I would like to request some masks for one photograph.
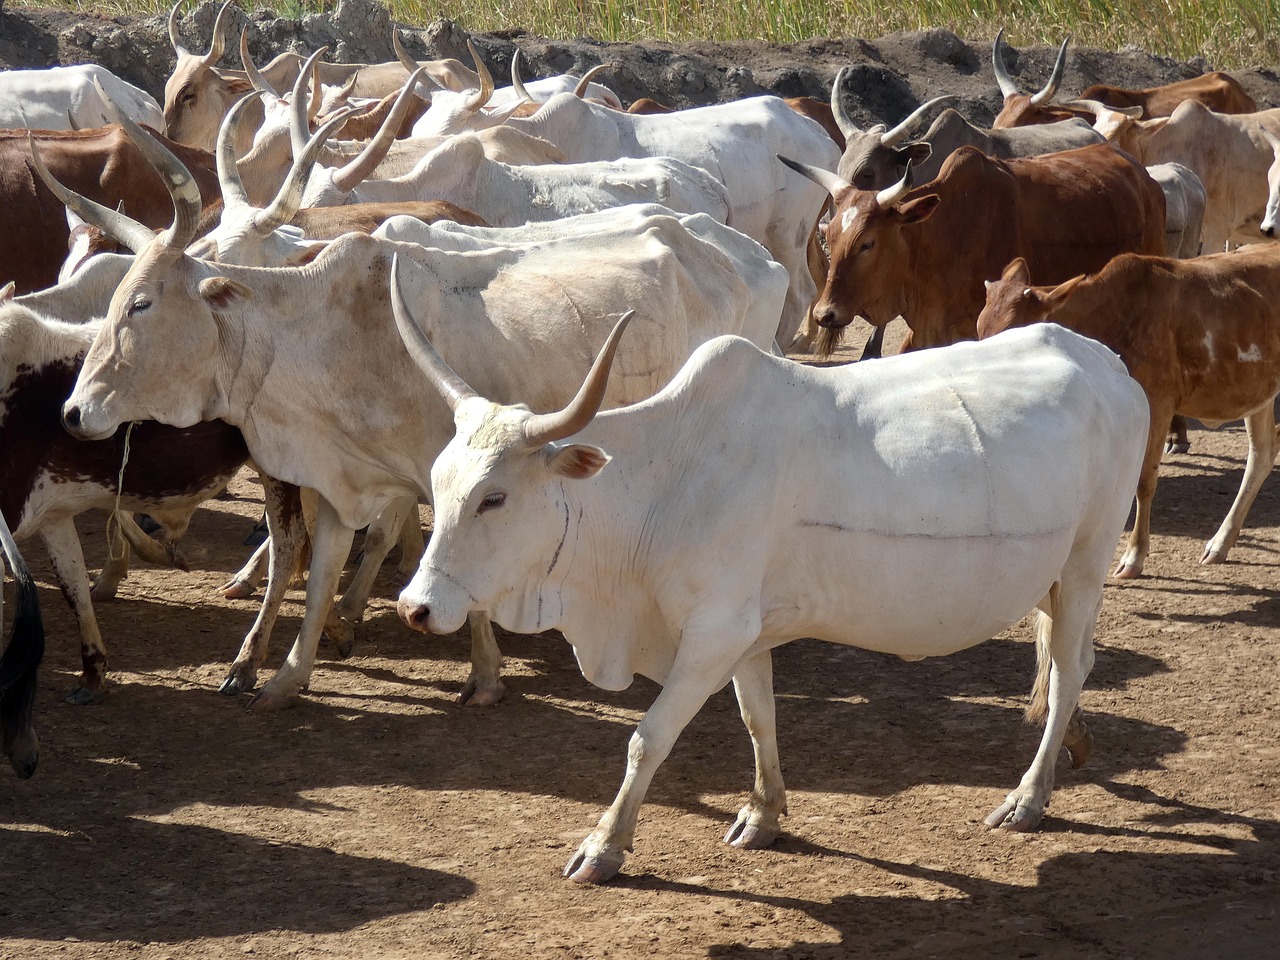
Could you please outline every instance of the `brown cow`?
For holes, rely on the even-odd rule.
[[[1065,68],[1066,54],[1070,36],[1062,43],[1049,79],[1041,90],[1032,95],[1024,94],[1009,74],[1004,62],[1003,28],[995,38],[992,54],[993,68],[1004,100],[1002,108],[992,124],[992,129],[1005,129],[1022,126],[1051,123],[1079,116],[1077,111],[1059,108],[1051,102],[1061,82]]]
[[[1104,85],[1092,85],[1080,93],[1079,100],[1094,100],[1115,108],[1142,107],[1144,119],[1171,116],[1178,105],[1187,100],[1197,101],[1215,112],[1232,114],[1257,112],[1258,108],[1256,103],[1239,82],[1225,72],[1214,71],[1193,78],[1157,87],[1135,90],[1130,90]]]
[[[172,218],[172,202],[165,184],[118,125],[83,131],[39,131],[32,134],[46,164],[59,180],[81,194],[113,209],[122,204],[132,218],[154,228],[166,227]],[[19,294],[43,289],[55,284],[68,249],[69,228],[61,204],[34,174],[28,131],[0,131],[0,257],[4,275],[0,280],[14,280]],[[213,156],[160,138],[191,169],[206,203],[221,196]]]
[[[1138,487],[1134,528],[1114,576],[1124,579],[1140,576],[1149,548],[1150,513],[1164,437],[1163,427],[1176,412],[1212,423],[1244,418],[1250,447],[1241,487],[1228,514],[1202,553],[1201,563],[1222,563],[1236,540],[1249,509],[1273,463],[1277,449],[1273,400],[1280,389],[1280,246],[1265,243],[1228,254],[1215,254],[1187,260],[1131,255],[1118,256],[1094,277],[1076,277],[1057,286],[1033,287],[1026,261],[1016,259],[990,287],[977,329],[984,338],[1009,327],[1048,320],[1098,340],[1118,353],[1149,397],[1151,427]]]
[[[1101,144],[1041,157],[1007,161],[991,159],[970,146],[951,155],[934,181],[910,190],[905,181],[879,192],[859,190],[834,174],[793,163],[788,164],[827,188],[835,201],[835,211],[826,233],[831,260],[827,281],[812,310],[816,323],[830,332],[819,347],[833,347],[839,331],[859,315],[880,329],[901,314],[911,331],[906,349],[938,346],[976,337],[976,322],[984,301],[982,281],[996,277],[1012,258],[1025,255],[1041,275],[1061,280],[1101,267],[1113,256],[1126,250],[1157,254],[1164,252],[1165,199],[1161,188],[1132,157]]]

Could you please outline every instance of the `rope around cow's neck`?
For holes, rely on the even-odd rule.
[[[127,541],[122,541],[122,551],[119,556],[115,555],[112,525],[121,523],[118,518],[123,488],[124,475],[130,454],[131,433],[137,421],[130,421],[126,429],[122,459],[117,481],[117,491],[114,508],[108,519],[106,532],[108,540],[108,551],[111,561],[116,562],[126,559],[128,551]]]

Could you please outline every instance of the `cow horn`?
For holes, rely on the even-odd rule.
[[[597,356],[581,387],[569,405],[557,413],[532,415],[524,424],[525,441],[532,447],[537,447],[566,438],[584,429],[596,415],[603,401],[614,357],[622,334],[635,314],[635,310],[629,310],[618,320]]]
[[[226,207],[250,205],[251,201],[239,175],[235,147],[235,135],[247,104],[256,98],[262,96],[262,91],[255,89],[235,102],[221,123],[216,141],[215,160],[223,199]]]
[[[849,139],[861,132],[857,126],[848,115],[844,108],[843,99],[840,95],[840,91],[843,87],[843,79],[851,68],[846,66],[839,71],[832,85],[830,104],[835,121],[842,134]]]
[[[1044,87],[1030,98],[1031,105],[1040,106],[1051,102],[1059,87],[1064,76],[1067,50],[1071,38],[1069,34],[1062,43],[1049,79]]]
[[[394,52],[397,58],[406,71],[411,74],[418,69],[419,65],[415,59],[410,56],[404,47],[397,31],[393,28],[392,39],[392,44]]]
[[[225,50],[225,41],[224,26],[229,9],[235,5],[235,0],[227,0],[219,11],[214,23],[209,53],[205,56],[204,61],[205,66],[214,67],[222,57]]]
[[[781,155],[777,155],[777,159],[787,166],[821,186],[834,198],[840,193],[853,188],[852,184],[830,171],[796,161]]]
[[[42,181],[59,201],[85,221],[97,227],[136,253],[141,253],[155,238],[155,233],[144,225],[123,214],[80,195],[66,188],[53,177],[41,157],[32,134],[28,130],[28,138],[34,169]]]
[[[916,108],[913,112],[896,126],[881,136],[881,145],[890,148],[896,147],[903,140],[914,131],[928,111],[940,103],[956,99],[957,95],[943,95],[930,100]]]
[[[308,130],[318,115],[323,97],[323,92],[320,80],[320,64],[318,60],[313,60],[311,67],[310,86],[310,95],[308,109]]]
[[[992,55],[993,67],[1001,93],[1006,98],[1020,94],[1020,90],[1017,84],[1008,73],[1004,63],[1003,52],[1003,28],[1000,28],[994,41]]]
[[[393,254],[392,263],[391,294],[393,314],[402,339],[411,357],[453,411],[464,401],[478,395],[442,358],[422,329],[416,322],[404,297],[399,278],[399,254]]]
[[[520,49],[516,47],[513,53],[511,67],[511,74],[512,86],[521,102],[536,102],[527,90],[520,75],[520,66],[521,54]]]
[[[426,65],[415,68],[375,135],[356,157],[334,173],[333,182],[335,188],[347,193],[368,177],[384,159],[391,147],[409,111],[418,80],[427,69]]]
[[[494,83],[491,75],[483,59],[480,55],[472,40],[468,39],[466,43],[482,85],[475,95],[468,99],[466,107],[469,112],[474,114],[484,107],[490,100],[494,92]]]
[[[171,43],[176,55],[180,58],[184,56],[191,56],[190,52],[181,42],[179,38],[177,21],[179,11],[186,0],[177,0],[170,12],[168,19],[168,32]]]
[[[333,114],[311,137],[305,149],[295,158],[287,176],[271,205],[254,216],[254,229],[261,235],[265,235],[279,227],[292,221],[301,207],[308,178],[321,150],[329,137],[354,114],[360,112],[358,107],[349,107]]]
[[[95,76],[94,84],[103,100],[135,145],[164,181],[172,198],[175,214],[173,223],[155,239],[160,247],[174,256],[180,255],[195,236],[202,212],[202,202],[198,185],[185,165],[158,140],[116,107],[103,89],[99,80]]]
[[[607,65],[602,63],[595,66],[588,70],[577,83],[573,92],[575,97],[581,99],[585,96],[593,79],[607,68]]]
[[[905,193],[910,189],[912,174],[912,164],[908,162],[904,171],[903,177],[895,184],[878,192],[876,196],[877,203],[881,208],[886,209],[897,204]]]
[[[240,54],[244,71],[255,90],[279,99],[279,94],[265,79],[258,70],[250,55],[247,38],[247,25],[242,31],[240,46]]]
[[[325,45],[313,53],[307,60],[299,71],[292,90],[290,121],[290,136],[293,155],[298,157],[305,149],[310,136],[310,99],[308,92],[307,80],[314,63],[329,49]],[[311,96],[318,96],[318,91],[311,91]]]

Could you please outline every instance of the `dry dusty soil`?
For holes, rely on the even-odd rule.
[[[1020,719],[1034,664],[1028,623],[964,654],[916,663],[807,640],[777,651],[778,727],[791,804],[785,835],[767,852],[741,852],[719,842],[751,782],[751,751],[730,690],[717,693],[689,727],[655,781],[625,873],[605,889],[580,888],[558,872],[617,790],[629,735],[657,689],[642,679],[621,695],[590,688],[561,638],[501,635],[509,694],[497,707],[462,708],[454,700],[468,669],[465,636],[426,639],[403,628],[393,610],[395,563],[386,565],[351,659],[321,661],[302,703],[284,713],[261,717],[215,692],[256,604],[221,599],[216,589],[243,560],[258,490],[247,474],[198,516],[185,542],[193,572],[137,569],[100,613],[114,684],[105,704],[76,708],[60,701],[79,671],[74,623],[36,546],[32,547],[50,639],[38,706],[44,751],[32,781],[0,777],[0,863],[8,882],[0,903],[0,957],[34,958],[406,957],[1008,958],[1259,958],[1280,956],[1280,587],[1280,492],[1265,487],[1228,565],[1198,566],[1201,545],[1225,514],[1241,476],[1245,439],[1241,427],[1192,431],[1193,453],[1169,458],[1156,499],[1154,548],[1144,579],[1109,585],[1098,634],[1098,660],[1084,695],[1097,752],[1082,771],[1059,764],[1059,785],[1040,833],[1014,836],[981,825],[1030,762],[1038,735]],[[294,590],[269,661],[279,664],[302,610]],[[80,523],[92,565],[103,556],[103,515],[89,514]]]

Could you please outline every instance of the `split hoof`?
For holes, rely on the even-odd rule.
[[[92,602],[97,603],[109,602],[117,598],[118,583],[109,583],[100,579],[95,581],[90,590],[90,597]]]
[[[38,738],[32,730],[29,734],[15,738],[16,742],[7,746],[7,751],[12,768],[19,779],[26,780],[33,776],[38,766]]]
[[[271,713],[280,711],[296,705],[299,694],[283,694],[270,691],[265,688],[249,702],[247,709],[256,713]]]
[[[344,660],[350,657],[354,649],[355,637],[355,630],[351,623],[340,616],[331,617],[324,629],[323,634],[332,645],[337,659]]]
[[[505,686],[500,680],[494,681],[483,681],[468,680],[458,695],[458,703],[465,706],[472,707],[490,706],[498,703],[503,697],[505,693]]]
[[[1212,565],[1225,563],[1227,559],[1228,550],[1223,548],[1218,548],[1211,542],[1205,546],[1199,562],[1203,565]]]
[[[105,699],[106,693],[105,689],[93,689],[83,686],[77,686],[70,691],[64,702],[78,706],[84,706],[99,703]]]
[[[563,876],[577,883],[590,884],[602,884],[608,882],[619,873],[625,858],[625,854],[611,855],[589,856],[579,851],[568,863],[563,872]]]
[[[1164,454],[1187,454],[1191,451],[1189,442],[1173,441],[1171,440],[1166,443],[1164,450]]]
[[[234,667],[219,688],[219,693],[229,697],[235,697],[252,692],[256,684],[256,673],[250,670],[240,671]]]
[[[1142,574],[1143,568],[1143,564],[1139,562],[1130,562],[1122,561],[1113,572],[1113,577],[1118,580],[1129,580],[1139,578]]]
[[[762,849],[768,847],[777,839],[781,832],[780,828],[777,824],[753,823],[740,815],[738,819],[723,838],[725,842],[740,849]]]
[[[233,599],[246,599],[252,597],[256,591],[255,585],[246,580],[234,579],[221,586],[219,589],[224,598]]]
[[[985,819],[986,826],[993,829],[1001,829],[1017,832],[1031,832],[1038,827],[1043,817],[1043,809],[1035,809],[1015,799],[1009,799]]]

